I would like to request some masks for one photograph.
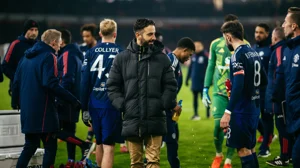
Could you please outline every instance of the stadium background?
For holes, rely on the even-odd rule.
[[[73,42],[81,43],[80,28],[84,23],[95,23],[98,25],[101,19],[106,18],[111,18],[116,20],[118,24],[118,32],[117,43],[126,48],[129,41],[133,38],[132,25],[137,18],[145,17],[153,19],[156,23],[157,31],[163,32],[164,38],[164,44],[173,50],[177,41],[182,37],[187,36],[203,42],[207,51],[211,41],[221,35],[220,30],[224,15],[231,13],[239,16],[240,20],[244,25],[246,38],[252,45],[254,42],[254,31],[255,25],[261,22],[267,23],[272,27],[281,25],[288,7],[293,6],[300,6],[300,0],[65,0],[61,1],[55,0],[50,1],[32,0],[2,0],[0,8],[0,55],[2,61],[7,45],[23,32],[23,22],[28,18],[34,19],[38,21],[40,25],[39,37],[45,29],[52,28],[65,28],[71,30],[73,37]],[[188,86],[184,86],[179,94],[178,99],[183,99],[183,112],[179,122],[180,131],[179,150],[179,155],[181,162],[182,168],[209,168],[215,153],[213,142],[213,119],[206,119],[203,107],[199,99],[201,120],[192,122],[189,120],[192,115],[192,94]],[[11,109],[10,104],[10,98],[7,93],[9,80],[6,77],[4,83],[0,83],[0,110],[4,110]],[[121,154],[117,145],[114,168],[124,168],[129,167],[129,154]],[[67,157],[65,143],[59,143],[56,162],[56,168],[60,164],[66,162]],[[259,158],[260,163],[260,167],[268,167],[264,161],[272,159],[279,154],[279,143],[277,139],[271,146],[271,151],[272,155],[266,159]],[[85,138],[87,128],[79,121],[77,129],[77,135],[82,138]],[[166,156],[166,151],[163,147],[161,154],[161,168],[169,167]],[[233,160],[233,167],[240,167],[240,161],[236,155]],[[77,152],[77,158],[80,159],[80,151],[78,147]],[[183,71],[184,78],[186,75],[186,69],[184,66]],[[94,159],[94,155],[90,158]]]

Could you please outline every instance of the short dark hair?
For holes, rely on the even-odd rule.
[[[134,32],[140,31],[141,30],[150,25],[154,25],[155,27],[155,22],[153,20],[147,19],[138,19],[135,23],[133,27]]]
[[[84,31],[88,31],[92,33],[91,34],[95,39],[97,37],[97,33],[98,29],[96,24],[85,24],[81,27],[80,31],[82,35],[83,30]]]
[[[155,37],[157,38],[161,36],[163,36],[162,33],[159,32],[155,32]]]
[[[291,13],[291,18],[298,26],[300,29],[300,8],[298,7],[291,7],[288,9],[288,13]]]
[[[62,29],[61,31],[60,29],[62,41],[66,44],[70,44],[72,40],[72,36],[70,31],[66,29]]]
[[[187,37],[183,37],[185,38],[182,38],[178,41],[177,46],[179,48],[185,48],[189,49],[193,51],[195,51],[195,46],[194,42],[191,38]]]
[[[277,37],[278,38],[282,40],[285,39],[284,29],[281,27],[277,27],[273,29],[275,30],[274,31]]]
[[[224,22],[233,21],[238,20],[238,17],[236,15],[232,14],[229,14],[224,17]]]
[[[260,23],[255,27],[260,27],[265,29],[266,32],[269,32],[270,30],[270,28],[268,24],[264,23]]]
[[[241,39],[239,40],[243,40],[244,34],[244,30],[243,26],[240,22],[236,20],[237,21],[232,21],[226,22],[222,25],[221,30],[222,33],[229,33],[236,38]]]

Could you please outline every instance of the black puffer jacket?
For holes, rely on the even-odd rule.
[[[163,109],[173,109],[176,105],[177,83],[171,65],[169,58],[162,52],[164,46],[159,42],[157,40],[151,48],[147,48],[136,45],[136,40],[134,39],[125,50],[117,55],[112,66],[107,83],[108,91],[108,95],[112,102],[113,106],[123,113],[123,124],[122,135],[126,137],[134,137],[138,136],[141,137],[147,135],[162,135],[166,134],[166,115]]]

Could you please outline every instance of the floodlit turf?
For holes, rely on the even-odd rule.
[[[211,118],[206,120],[206,115],[202,104],[199,97],[199,104],[200,106],[199,111],[202,119],[199,121],[191,121],[190,118],[192,116],[193,112],[192,94],[189,87],[183,86],[178,96],[178,100],[183,99],[183,111],[180,117],[179,122],[180,135],[179,142],[179,156],[181,163],[181,168],[209,168],[213,159],[215,155],[215,150],[213,140],[213,130],[214,120]],[[0,110],[10,109],[10,98],[7,93],[9,81],[6,77],[4,83],[0,83]],[[130,164],[129,154],[121,154],[119,151],[119,145],[116,145],[114,168],[128,168]],[[271,144],[271,155],[268,159],[263,158],[259,158],[260,168],[264,168],[269,167],[265,162],[279,155],[279,141],[277,140]],[[67,160],[67,155],[66,146],[64,142],[58,144],[58,149],[56,158],[55,167],[58,167],[61,163],[65,163]],[[80,121],[77,125],[77,136],[84,139],[86,137],[87,127]],[[161,167],[166,168],[170,167],[167,160],[166,151],[166,147],[164,147],[161,152]],[[233,160],[233,168],[241,168],[240,160],[235,153]],[[81,153],[79,148],[77,148],[77,153],[76,158],[79,159],[81,158]],[[183,68],[183,73],[186,77],[186,68]],[[92,154],[91,158],[93,161],[96,157]],[[225,153],[227,148],[224,148]],[[257,148],[260,147],[258,143]],[[30,89],[35,89],[33,88],[27,88]],[[189,83],[191,84],[191,80]]]

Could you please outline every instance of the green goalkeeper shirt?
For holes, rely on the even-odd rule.
[[[205,87],[209,88],[212,84],[213,82],[213,95],[220,95],[228,97],[227,96],[227,94],[225,86],[225,82],[229,77],[229,71],[230,59],[232,54],[227,47],[226,44],[224,37],[221,37],[216,39],[211,42],[209,54],[210,54],[209,59],[205,77],[204,86]],[[249,44],[245,39],[244,41]]]

